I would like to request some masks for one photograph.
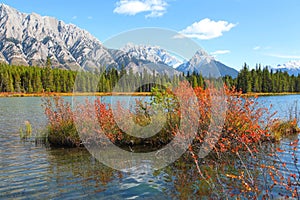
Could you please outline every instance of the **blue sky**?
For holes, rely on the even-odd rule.
[[[122,32],[138,28],[149,27],[156,27],[170,29],[181,33],[197,42],[201,47],[211,54],[215,55],[218,60],[229,66],[239,70],[245,61],[253,68],[257,63],[274,66],[278,64],[283,64],[291,60],[300,60],[300,0],[205,0],[108,0],[103,0],[99,1],[91,0],[53,0],[49,1],[41,0],[28,0],[24,1],[16,0],[2,0],[2,2],[17,9],[22,12],[29,13],[35,12],[42,15],[53,16],[68,23],[72,23],[90,32],[102,42]]]

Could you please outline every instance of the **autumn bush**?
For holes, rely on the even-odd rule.
[[[192,91],[188,90],[189,84],[183,81],[176,89],[163,89],[153,88],[150,101],[135,101],[135,108],[129,108],[119,102],[115,105],[104,104],[99,97],[92,101],[87,99],[72,109],[70,103],[66,102],[60,97],[44,98],[45,113],[49,122],[47,128],[48,141],[55,146],[62,146],[77,147],[83,145],[106,145],[109,141],[126,150],[142,146],[142,151],[150,151],[156,148],[158,149],[167,144],[176,136],[180,136],[183,140],[191,136],[184,130],[190,130],[192,126],[198,127],[192,142],[183,158],[189,163],[194,163],[198,176],[193,175],[193,187],[200,188],[197,193],[210,197],[223,198],[230,196],[238,198],[265,199],[276,197],[290,197],[299,198],[300,173],[297,154],[299,139],[295,138],[286,149],[281,149],[277,142],[280,138],[297,133],[299,131],[296,120],[282,121],[275,119],[275,113],[270,112],[270,108],[262,107],[256,97],[245,97],[234,89],[216,87],[207,83],[206,88],[198,87]],[[157,123],[165,120],[165,124],[157,134],[148,138],[133,137],[129,132],[139,132],[144,127],[152,123]],[[210,151],[209,157],[201,158],[198,153],[204,143]],[[178,174],[179,179],[176,183],[188,183],[186,174]],[[289,156],[290,164],[281,159],[283,155]],[[182,120],[187,120],[186,127],[180,127]],[[195,97],[197,100],[197,104],[190,101]],[[157,114],[159,109],[163,109],[164,113]]]
[[[216,152],[228,152],[236,153],[242,151],[249,151],[253,152],[257,151],[256,146],[263,141],[272,139],[272,134],[270,131],[270,127],[273,125],[274,121],[273,117],[276,113],[270,113],[269,108],[262,107],[256,100],[256,98],[246,98],[241,96],[241,92],[238,92],[234,89],[229,89],[226,87],[224,87],[224,92],[227,97],[226,101],[227,109],[223,128],[218,142],[214,150]],[[205,96],[210,95],[206,93],[214,93],[218,92],[213,89],[205,90],[198,88],[196,90],[196,94],[201,101],[207,101]],[[210,102],[205,103],[210,105]]]
[[[74,113],[69,102],[65,102],[63,98],[59,97],[44,97],[42,106],[43,106],[45,114],[48,120],[48,123],[46,133],[47,140],[50,144],[54,146],[71,147],[79,147],[81,144],[81,140],[76,129],[74,118]]]
[[[164,121],[165,114],[158,112],[151,108],[149,103],[136,100],[134,108],[126,108],[120,101],[115,105],[104,103],[98,98],[92,101],[87,98],[85,102],[77,103],[73,110],[69,102],[65,102],[63,98],[59,97],[43,97],[43,105],[48,122],[47,129],[47,139],[52,146],[73,147],[78,147],[84,145],[96,144],[99,145],[107,145],[109,139],[112,143],[128,150],[128,146],[143,146],[144,148],[159,148],[164,145],[169,143],[173,139],[173,134],[171,130],[171,126],[174,125],[174,119],[163,125],[162,130],[155,135],[149,138],[137,137],[127,134],[129,132],[140,132],[142,128],[146,126],[150,123],[158,124],[162,121]],[[169,114],[168,117],[177,118],[173,114]],[[122,123],[122,129],[118,126]],[[138,126],[133,125],[138,124]]]
[[[209,123],[213,123],[212,112],[214,105],[211,97],[215,95],[222,95],[220,91],[213,87],[209,87],[205,89],[201,88],[195,88],[194,90],[199,102],[199,112],[201,113],[199,123],[199,129],[194,145],[189,148],[190,155],[196,166],[199,176],[197,187],[201,187],[205,184],[209,195],[215,195],[219,198],[228,198],[228,196],[239,198],[263,199],[276,198],[299,198],[299,177],[300,173],[297,152],[299,139],[296,139],[285,149],[278,148],[278,141],[285,137],[294,135],[297,138],[297,134],[299,130],[296,119],[284,121],[275,118],[275,113],[270,112],[270,108],[267,108],[260,105],[256,97],[245,97],[235,90],[224,87],[224,92],[227,96],[226,100],[227,110],[221,133],[217,142],[211,142],[212,150],[209,157],[205,161],[198,156],[196,147],[201,145],[208,136],[216,135],[217,134],[208,130]],[[285,161],[281,159],[283,155],[292,162],[288,165]],[[211,166],[207,168],[200,165],[204,162]]]
[[[117,102],[116,105],[109,105],[101,102],[99,98],[94,101],[94,105],[98,126],[100,130],[98,135],[106,136],[110,141],[119,146],[123,148],[127,148],[129,146],[142,146],[146,149],[160,148],[162,146],[169,143],[173,137],[172,132],[168,130],[170,130],[170,124],[166,123],[158,133],[153,136],[149,137],[136,137],[127,133],[135,133],[135,135],[141,134],[144,128],[151,123],[155,125],[163,121],[165,116],[160,112],[156,112],[157,110],[152,107],[148,102],[143,102],[140,100],[136,100],[133,108],[126,108],[121,102]],[[122,129],[118,126],[122,125]]]
[[[86,128],[81,128],[82,136],[86,139],[91,141],[93,137],[102,135],[108,137],[112,142],[122,146],[130,143],[136,145],[144,145],[150,147],[160,147],[170,142],[175,135],[184,129],[179,125],[185,112],[191,114],[183,109],[197,109],[199,116],[188,116],[190,122],[189,126],[193,123],[199,127],[194,141],[195,146],[200,145],[208,138],[218,136],[217,141],[212,142],[211,147],[214,153],[248,151],[255,152],[258,143],[265,141],[273,141],[277,136],[279,132],[287,131],[287,124],[293,131],[297,129],[295,123],[280,122],[273,118],[275,113],[270,113],[268,108],[261,107],[254,97],[248,98],[243,96],[234,89],[209,87],[205,89],[201,87],[194,88],[194,93],[187,93],[188,82],[182,82],[177,89],[163,89],[153,88],[150,102],[144,101],[136,100],[134,108],[126,108],[120,101],[115,105],[111,105],[101,102],[100,97],[90,102],[87,98],[85,102],[75,104],[78,106],[72,110],[70,103],[65,101],[60,97],[45,97],[43,104],[48,121],[48,139],[51,144],[59,146],[78,146],[82,145],[82,141],[79,136],[76,126],[78,121],[83,126],[88,124],[80,122],[91,122],[96,118],[97,126],[93,128],[101,130],[90,130]],[[152,123],[157,123],[164,120],[165,118],[165,123],[161,130],[155,135],[149,138],[139,138],[126,134],[129,132],[139,132],[139,129],[133,130],[134,125],[137,124],[142,128]],[[218,104],[227,108],[216,115],[225,115],[218,117],[224,119],[223,123],[215,123],[213,113],[214,108],[218,106],[214,104]],[[181,102],[188,102],[193,96],[197,98],[197,106],[193,108],[180,106],[179,99],[175,96],[181,96]],[[209,130],[212,125],[218,126],[219,133],[213,132],[217,129]],[[222,97],[217,101],[211,99],[218,96]],[[165,113],[158,112],[158,108],[164,110]],[[120,128],[118,123],[122,123],[122,129]],[[79,114],[81,118],[76,120]],[[92,131],[92,135],[87,132]],[[185,133],[180,133],[183,137]]]
[[[188,87],[187,83],[182,82],[179,87],[175,89],[173,94],[171,91],[155,91],[154,96],[154,102],[164,103],[170,115],[174,115],[178,117],[174,126],[170,127],[174,135],[179,131],[180,127],[176,126],[181,116],[183,111],[176,99],[174,93],[180,96],[184,96],[185,101],[196,96],[198,103],[197,107],[199,115],[198,118],[191,118],[197,121],[198,130],[194,142],[194,146],[201,146],[205,141],[209,142],[209,138],[218,137],[216,140],[212,140],[210,148],[211,148],[213,152],[219,154],[225,152],[235,153],[241,151],[257,151],[256,146],[263,141],[272,141],[274,137],[272,131],[274,126],[277,121],[274,117],[275,113],[270,113],[269,109],[261,106],[254,97],[249,98],[243,97],[241,92],[237,92],[234,88],[230,89],[226,87],[222,88],[217,88],[212,85],[205,88],[200,87],[194,88],[194,94],[187,94],[185,89],[179,89]],[[220,126],[213,129],[209,128],[212,126]],[[222,121],[217,124],[216,120]],[[170,103],[165,103],[165,101],[172,102]],[[188,106],[186,109],[190,109]],[[174,122],[170,123],[174,125]],[[216,115],[221,115],[217,117]]]

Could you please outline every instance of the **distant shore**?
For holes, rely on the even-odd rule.
[[[76,92],[72,93],[59,93],[55,92],[35,93],[15,93],[7,92],[3,92],[1,93],[0,94],[0,98],[3,97],[34,97],[53,96],[151,96],[151,92],[131,92],[133,93],[127,92],[106,92],[86,93],[80,93]],[[294,93],[288,92],[284,92],[282,93],[246,93],[241,95],[246,97],[263,96],[275,96],[294,95],[300,95],[299,91]]]
[[[151,96],[151,93],[149,92],[131,92],[133,93],[127,92],[105,92],[87,93],[80,93],[76,92],[72,93],[60,93],[54,92],[36,93],[14,93],[7,92],[3,93],[0,93],[0,97],[34,97],[53,96]]]
[[[300,95],[300,93],[298,92],[290,92],[274,93],[266,93],[260,92],[262,93],[245,93],[241,95],[244,96],[248,97],[261,96],[278,96],[293,95]]]

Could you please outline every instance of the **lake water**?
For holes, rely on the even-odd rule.
[[[137,169],[133,172],[129,173],[120,172],[109,168],[99,162],[94,158],[84,149],[53,149],[41,145],[37,145],[33,142],[25,142],[20,140],[19,131],[20,127],[24,127],[24,121],[28,120],[32,124],[33,134],[40,132],[45,128],[46,120],[41,105],[41,98],[27,98],[0,98],[0,199],[87,199],[158,199],[171,199],[200,198],[204,189],[200,189],[195,186],[198,180],[194,174],[197,171],[191,165],[178,162],[171,166],[158,171],[150,169]],[[284,96],[260,97],[259,100],[265,105],[273,105],[272,109],[278,111],[278,116],[283,117],[288,117],[288,110],[300,97],[299,95]],[[282,154],[282,161],[291,166],[292,172],[297,173],[297,163],[295,167],[293,160],[285,154]],[[296,138],[282,140],[281,148],[288,148],[288,144]],[[125,101],[127,97],[120,97]],[[71,100],[69,96],[66,100]]]

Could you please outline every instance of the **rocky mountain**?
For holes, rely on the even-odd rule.
[[[136,59],[147,61],[158,64],[164,64],[170,66],[174,68],[178,67],[183,62],[179,60],[179,59],[174,56],[173,56],[165,50],[157,46],[138,45],[130,44],[130,43],[121,49],[126,52],[127,52],[128,56],[138,58]]]
[[[45,61],[48,56],[51,58],[52,64],[56,67],[71,69],[77,69],[81,67],[85,69],[88,69],[102,66],[104,64],[115,64],[108,51],[101,43],[101,42],[86,31],[79,28],[71,24],[66,24],[63,22],[51,17],[43,17],[35,13],[29,14],[22,13],[6,5],[2,4],[0,7],[0,59],[11,64],[24,65],[44,65]]]
[[[195,72],[199,74],[201,73],[204,77],[218,77],[222,76],[229,75],[235,78],[238,74],[238,71],[225,65],[218,61],[212,56],[211,56],[206,52],[204,50],[200,50],[195,53],[195,55],[187,62],[182,64],[176,68],[177,70],[185,73],[186,74]]]
[[[132,68],[134,72],[142,72],[145,70],[152,73],[153,69],[157,73],[165,73],[169,75],[176,73],[176,71],[168,65],[176,61],[164,51],[157,48],[148,48],[149,52],[142,56],[134,51],[139,51],[139,53],[145,53],[141,48],[133,47],[131,50],[127,45],[124,50],[115,50],[104,47],[102,43],[88,32],[79,28],[72,24],[65,24],[64,22],[48,16],[41,16],[35,13],[29,14],[22,13],[6,5],[2,4],[0,6],[0,61],[16,65],[31,65],[42,66],[45,64],[47,57],[50,57],[53,67],[63,68],[67,69],[76,70],[81,68],[85,70],[91,70],[102,67],[121,69],[122,66],[128,69]],[[129,52],[123,51],[128,50]]]
[[[300,75],[300,60],[296,60],[294,61],[289,61],[288,63],[281,65],[276,65],[278,66],[271,68],[276,71],[288,72],[288,74],[298,76],[299,73]]]
[[[0,62],[4,62],[15,65],[44,66],[48,57],[50,57],[53,67],[75,70],[82,69],[92,71],[101,67],[114,68],[120,69],[123,67],[126,69],[132,69],[134,73],[138,72],[140,73],[146,71],[150,73],[157,73],[170,75],[179,74],[174,68],[178,67],[177,70],[185,72],[189,71],[191,72],[195,71],[200,72],[204,75],[214,75],[212,66],[216,64],[222,75],[237,75],[236,71],[215,60],[202,51],[197,52],[193,58],[188,62],[183,64],[181,61],[160,47],[128,44],[120,50],[106,48],[99,40],[86,31],[72,24],[65,24],[64,22],[48,16],[41,16],[35,13],[28,14],[22,13],[4,4],[0,4]]]
[[[111,54],[117,64],[116,68],[120,69],[124,67],[127,69],[132,69],[134,73],[141,73],[145,71],[152,74],[154,70],[155,74],[161,74],[174,75],[180,73],[174,69],[173,65],[177,66],[180,61],[175,57],[171,55],[165,50],[158,47],[149,46],[143,45],[138,45],[128,44],[119,50],[110,49]]]

